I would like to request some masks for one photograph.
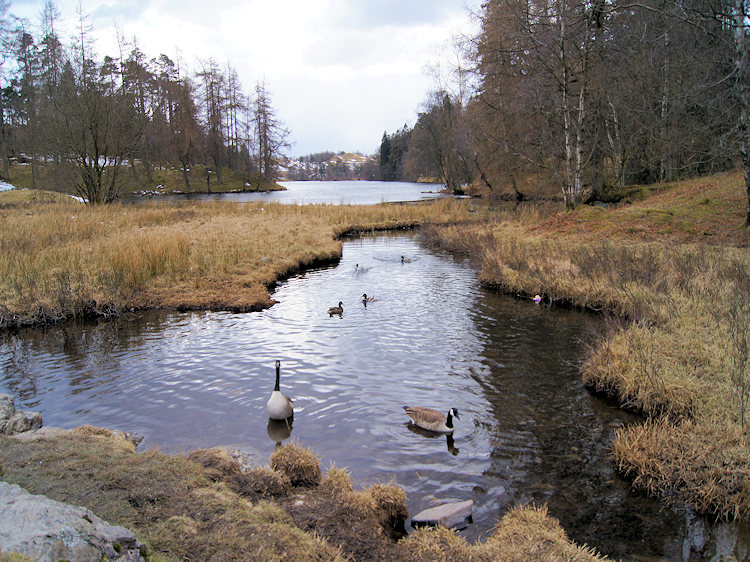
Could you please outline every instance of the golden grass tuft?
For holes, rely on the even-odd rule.
[[[590,561],[605,560],[592,549],[571,543],[557,520],[550,517],[546,507],[516,506],[509,511],[498,524],[490,538],[478,549],[483,558],[497,560],[538,560],[543,561],[564,560]]]
[[[390,484],[375,484],[366,489],[366,493],[372,498],[375,510],[381,527],[389,534],[400,531],[403,527],[405,522],[408,517],[408,510],[405,491],[394,483]]]
[[[242,494],[250,493],[262,497],[276,497],[288,494],[292,490],[292,485],[291,481],[287,475],[266,467],[257,467],[247,472],[243,480],[242,487],[237,491]]]
[[[441,526],[434,528],[422,528],[415,531],[404,543],[404,549],[411,559],[420,561],[424,560],[525,561],[529,560],[552,561],[568,560],[573,561],[594,561],[607,560],[590,548],[577,546],[569,540],[559,523],[548,514],[546,507],[516,506],[506,513],[487,540],[471,545],[457,532]]]
[[[353,490],[350,473],[347,469],[339,468],[334,465],[332,465],[326,473],[325,477],[322,480],[319,487],[324,491],[331,494],[340,494],[352,492]]]
[[[321,481],[321,472],[319,459],[308,448],[303,448],[297,444],[293,443],[288,443],[280,446],[275,449],[270,458],[270,465],[272,469],[280,472],[288,477],[293,486],[298,487],[308,487],[317,486]]]

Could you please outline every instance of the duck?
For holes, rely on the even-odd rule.
[[[533,298],[533,299],[535,303],[539,303],[543,300],[541,296],[538,294],[536,294]]]
[[[375,297],[370,296],[369,298],[366,293],[362,295],[362,297],[363,303],[366,304],[371,302],[375,302]]]
[[[460,420],[458,410],[454,408],[450,408],[447,415],[435,409],[417,406],[403,406],[404,410],[416,426],[428,431],[446,434],[454,432],[453,417]]]
[[[276,376],[274,389],[266,405],[266,409],[269,415],[272,420],[285,420],[293,415],[293,400],[287,396],[280,392],[280,361],[275,361]]]
[[[335,314],[340,316],[343,312],[343,304],[340,300],[338,304],[339,305],[329,308],[328,312],[329,316],[331,316]]]
[[[401,256],[401,263],[410,263],[412,260],[410,258],[406,258],[403,256]]]

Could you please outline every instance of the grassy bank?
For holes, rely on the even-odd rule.
[[[662,186],[643,200],[608,209],[592,207],[544,218],[530,213],[486,224],[437,228],[428,236],[434,243],[475,256],[483,284],[520,296],[543,295],[547,301],[614,313],[611,331],[594,344],[582,366],[583,379],[590,386],[617,398],[625,406],[645,413],[648,422],[619,430],[613,449],[618,468],[633,479],[635,485],[659,497],[684,499],[700,511],[731,519],[750,517],[750,366],[750,232],[741,227],[745,205],[742,174],[732,173]]]
[[[136,172],[130,167],[123,167],[119,175],[118,196],[124,198],[182,193],[222,193],[252,191],[271,191],[285,189],[275,182],[262,181],[256,176],[251,177],[249,181],[245,174],[236,172],[226,167],[222,169],[222,183],[218,183],[215,171],[210,171],[207,175],[205,166],[197,164],[188,171],[189,190],[186,185],[182,170],[177,168],[163,167],[152,168],[150,181],[140,164]],[[15,164],[10,167],[9,177],[4,179],[15,186],[29,190],[45,190],[73,195],[78,195],[71,186],[69,177],[65,177],[61,171],[52,164],[36,163],[36,178],[32,178],[32,169],[30,164]]]
[[[268,290],[276,281],[310,264],[335,261],[341,256],[340,234],[361,230],[403,228],[429,223],[449,223],[464,220],[469,216],[467,204],[444,200],[420,205],[335,206],[297,206],[262,203],[193,203],[87,206],[76,203],[34,204],[0,209],[0,327],[31,324],[76,316],[113,314],[131,308],[151,308],[257,310],[272,305]]]
[[[54,499],[86,507],[109,522],[130,528],[147,547],[146,556],[152,560],[218,559],[289,560],[388,560],[396,561],[473,560],[600,560],[592,551],[571,544],[560,527],[542,508],[515,508],[502,519],[493,534],[484,542],[471,546],[456,533],[443,529],[435,531],[421,530],[405,540],[393,541],[392,534],[407,518],[405,493],[393,484],[378,484],[356,491],[346,471],[333,467],[323,474],[315,454],[292,444],[274,450],[268,465],[244,469],[224,450],[197,450],[186,456],[167,456],[157,452],[135,453],[132,445],[105,430],[84,426],[49,439],[22,441],[0,436],[0,475],[5,480]]]

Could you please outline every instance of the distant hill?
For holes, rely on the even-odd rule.
[[[380,180],[380,174],[377,158],[356,152],[346,152],[342,151],[338,153],[328,152],[318,153],[283,161],[281,165],[281,172],[283,179],[292,180]]]

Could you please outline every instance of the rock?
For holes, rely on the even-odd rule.
[[[74,430],[48,426],[11,436],[13,439],[24,442],[45,439],[53,439],[70,433]]]
[[[471,517],[473,506],[473,500],[467,500],[467,501],[448,503],[432,508],[424,510],[413,517],[410,524],[414,527],[429,525],[442,525],[449,528],[463,529],[471,522]]]
[[[0,552],[22,554],[34,560],[54,560],[99,561],[103,560],[128,562],[144,560],[140,550],[143,546],[130,531],[122,527],[109,524],[96,516],[88,509],[58,502],[41,495],[33,495],[16,485],[0,482],[0,534]]]
[[[16,410],[13,396],[5,394],[0,394],[0,434],[9,435],[14,435],[42,427],[42,417],[40,412],[24,412]]]

